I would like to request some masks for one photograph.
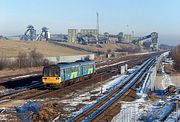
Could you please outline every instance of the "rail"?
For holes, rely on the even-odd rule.
[[[82,111],[77,115],[76,116],[69,119],[68,122],[77,121],[81,118],[82,119],[85,115],[89,115],[82,120],[85,122],[91,121],[101,114],[104,110],[114,103],[117,99],[125,93],[134,85],[147,69],[149,66],[155,59],[156,58],[151,58],[146,61],[132,74],[127,78],[123,84],[121,84],[118,86],[111,92],[98,99],[97,100],[95,103],[89,106],[88,106]],[[120,91],[113,96],[114,93],[118,91],[118,90]],[[98,108],[93,111],[94,108],[97,107],[98,105]],[[120,90],[123,86],[124,88],[121,90]],[[89,112],[92,111],[94,112]],[[103,105],[100,105],[101,104]]]

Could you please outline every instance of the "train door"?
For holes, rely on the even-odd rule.
[[[65,79],[65,70],[63,69],[61,69],[61,81],[64,81]]]
[[[83,76],[83,65],[80,65],[80,76]]]

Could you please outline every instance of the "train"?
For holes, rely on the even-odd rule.
[[[80,61],[82,60],[74,62],[68,63],[60,63],[53,65],[49,65],[44,67],[43,70],[42,82],[46,85],[62,85],[67,84],[71,82],[73,82],[74,79],[81,80],[83,79],[81,78],[87,78],[92,77],[92,75],[96,73],[96,67],[95,62],[90,60],[86,61]]]

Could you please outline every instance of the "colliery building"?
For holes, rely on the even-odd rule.
[[[68,42],[75,42],[84,44],[89,43],[97,43],[98,39],[98,30],[96,29],[81,29],[79,32],[78,29],[68,29]]]

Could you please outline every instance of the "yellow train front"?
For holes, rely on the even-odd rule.
[[[94,61],[77,61],[79,62],[67,63],[60,63],[56,65],[51,65],[44,67],[43,72],[42,82],[46,85],[59,85],[63,83],[65,83],[64,84],[70,80],[77,78],[79,78],[85,76],[90,75],[96,72],[95,63]]]

